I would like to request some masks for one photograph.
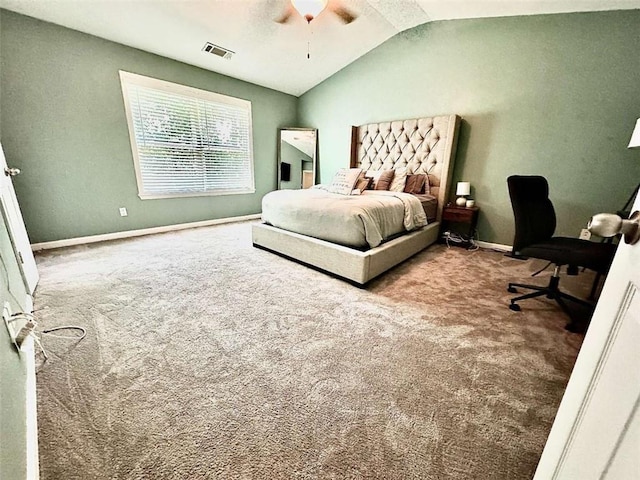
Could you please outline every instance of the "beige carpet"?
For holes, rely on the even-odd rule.
[[[50,479],[531,479],[583,337],[563,330],[567,320],[559,308],[546,299],[523,302],[520,314],[508,309],[507,281],[524,281],[539,264],[514,260],[495,252],[433,246],[362,290],[250,245],[250,223],[240,223],[58,250],[37,255],[41,281],[35,296],[40,329],[73,323],[89,330],[83,342],[46,335],[42,338],[51,358],[41,366],[37,377],[41,476]],[[583,277],[572,289],[585,296],[590,279]],[[533,282],[546,283],[547,272]]]

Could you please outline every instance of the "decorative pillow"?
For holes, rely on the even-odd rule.
[[[331,183],[328,188],[328,192],[346,195],[350,195],[362,170],[361,168],[342,168],[337,171]]]
[[[407,168],[399,168],[394,170],[393,179],[388,190],[398,192],[403,192],[405,186],[407,175]]]
[[[426,174],[423,193],[428,194],[430,194],[430,179],[428,174]]]
[[[370,180],[369,187],[367,188],[371,189],[374,189],[381,173],[381,171],[378,171],[368,170],[364,172],[365,178],[369,178]]]
[[[363,172],[359,177],[354,188],[360,190],[360,192],[365,191],[363,190],[369,189],[372,182],[372,178],[364,176]]]
[[[394,170],[384,170],[380,175],[375,187],[376,190],[389,190],[392,181],[394,176]]]
[[[365,176],[373,179],[372,186],[371,188],[375,190],[389,190],[389,187],[393,178],[394,172],[393,170],[382,170],[372,171],[370,170],[365,172]]]
[[[427,174],[413,174],[411,175],[407,175],[405,185],[404,192],[408,193],[421,194],[424,192],[425,184],[427,181]]]

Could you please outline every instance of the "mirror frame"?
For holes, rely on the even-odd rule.
[[[277,160],[277,190],[281,190],[281,171],[282,157],[281,159],[282,151],[282,131],[298,131],[315,132],[315,142],[312,159],[313,165],[313,185],[316,185],[317,172],[318,134],[318,129],[314,128],[288,127],[278,128]]]

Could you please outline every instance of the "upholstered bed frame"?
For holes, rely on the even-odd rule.
[[[362,285],[435,242],[439,232],[442,210],[448,199],[460,120],[456,114],[407,120],[369,124],[352,128],[351,166],[369,170],[382,170],[406,168],[408,173],[426,173],[429,177],[432,195],[438,198],[437,220],[422,228],[386,242],[377,247],[365,251],[361,251],[281,229],[265,224],[255,224],[252,229],[253,245],[291,258],[348,280],[355,284]]]

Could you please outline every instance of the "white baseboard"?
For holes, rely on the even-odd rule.
[[[261,218],[261,213],[248,215],[210,220],[142,229],[118,232],[60,240],[48,242],[36,243],[31,245],[32,251],[36,251],[93,243],[147,235],[166,232],[206,226],[252,220]],[[479,247],[492,249],[507,252],[512,250],[512,246],[501,244],[482,241],[477,240],[476,243]]]
[[[252,220],[261,218],[261,213],[248,215],[187,223],[156,227],[103,234],[46,242],[31,244],[32,251],[37,251],[79,245],[126,238],[134,237],[200,227],[243,221]]]
[[[26,368],[26,470],[26,480],[35,480],[39,479],[39,462],[38,439],[37,414],[36,380],[35,361],[35,347],[33,338],[29,335],[20,348],[20,355],[24,360]]]
[[[479,241],[475,241],[475,242],[479,247],[484,248],[492,249],[500,251],[508,252],[512,250],[512,246],[508,245],[501,244],[482,241],[477,240]]]

